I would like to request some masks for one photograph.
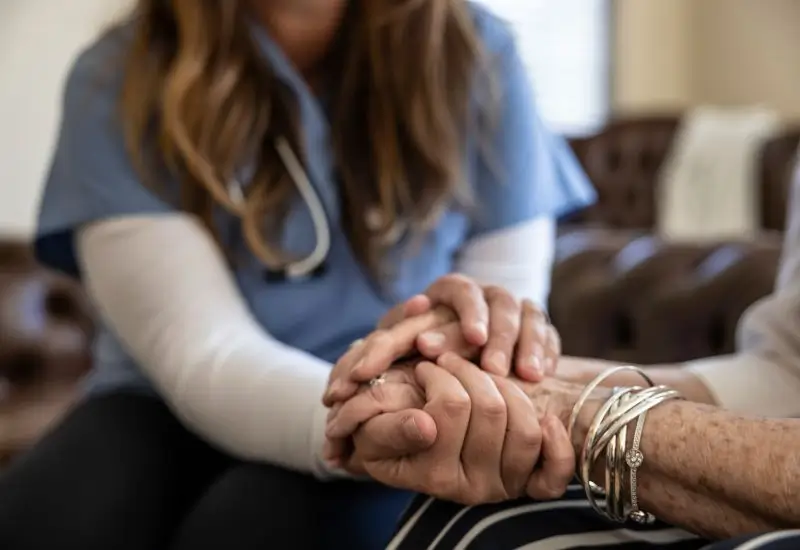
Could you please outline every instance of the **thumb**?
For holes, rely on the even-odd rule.
[[[353,440],[355,453],[362,461],[378,461],[396,459],[424,451],[434,444],[437,436],[436,426],[432,417],[421,409],[408,409],[403,411],[382,414],[375,417],[364,424],[355,435]]]

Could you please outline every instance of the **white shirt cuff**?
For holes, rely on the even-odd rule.
[[[740,353],[740,354],[708,358],[687,363],[686,368],[701,379],[709,389],[721,407],[739,413],[768,417],[800,417],[800,401],[797,397],[800,393],[800,381],[796,369],[755,355]]]

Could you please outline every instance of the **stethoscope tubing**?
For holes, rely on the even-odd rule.
[[[307,277],[323,265],[330,251],[331,245],[331,235],[329,222],[321,200],[310,179],[294,151],[284,136],[280,136],[274,141],[274,146],[291,179],[309,210],[314,228],[316,242],[313,251],[303,258],[294,261],[286,265],[283,269],[286,276],[293,279]],[[229,196],[234,203],[241,206],[245,199],[241,183],[234,180],[228,187]]]

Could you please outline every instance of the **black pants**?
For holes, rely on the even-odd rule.
[[[238,462],[211,447],[184,429],[163,403],[155,398],[130,394],[116,394],[89,399],[0,477],[0,550],[174,550],[233,549],[240,550],[342,548],[355,550],[381,548],[390,535],[399,516],[411,495],[366,483],[346,482],[320,483],[312,478],[276,467]]]

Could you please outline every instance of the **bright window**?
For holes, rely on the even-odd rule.
[[[597,129],[607,120],[610,104],[610,0],[480,0],[496,13],[510,22],[516,33],[523,58],[529,67],[543,117],[553,130],[569,135],[587,134]]]

